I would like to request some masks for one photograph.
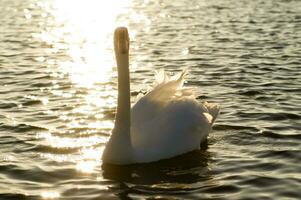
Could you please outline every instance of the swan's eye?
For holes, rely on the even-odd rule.
[[[114,39],[114,44],[117,51],[123,54],[126,53],[128,53],[129,49],[129,39],[128,32],[127,28],[123,27],[120,27],[115,30]]]

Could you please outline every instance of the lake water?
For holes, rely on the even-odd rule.
[[[79,0],[0,0],[0,169],[0,199],[190,199],[301,199],[301,24],[301,1],[271,0],[218,0],[214,1],[196,0],[103,1]],[[161,69],[174,73],[188,68],[187,85],[196,87],[199,102],[206,101],[222,104],[222,111],[208,139],[208,147],[176,158],[156,163],[121,167],[102,164],[101,156],[113,126],[117,95],[116,70],[112,47],[112,32],[119,24],[129,27],[131,40],[131,62],[132,102],[140,91],[144,92],[154,83],[154,71]]]

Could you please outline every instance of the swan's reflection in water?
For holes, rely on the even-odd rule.
[[[119,182],[119,186],[109,188],[112,192],[120,198],[130,197],[130,195],[140,195],[144,196],[153,195],[161,195],[166,196],[176,194],[185,194],[199,189],[208,184],[209,183],[203,184],[205,182],[209,182],[213,181],[210,167],[211,153],[205,150],[197,150],[174,158],[149,164],[139,164],[124,166],[105,164],[102,165],[103,175],[104,178]]]

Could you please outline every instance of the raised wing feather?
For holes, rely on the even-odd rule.
[[[185,72],[183,72],[171,78],[161,71],[156,77],[156,84],[152,90],[138,100],[132,109],[131,116],[131,140],[137,156],[140,159],[148,159],[144,162],[149,162],[163,156],[167,158],[181,153],[190,151],[199,148],[201,141],[206,138],[217,115],[211,116],[217,112],[210,112],[214,110],[209,104],[205,106],[196,101],[192,88],[187,88],[183,87]]]

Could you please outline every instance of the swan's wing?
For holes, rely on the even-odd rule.
[[[183,88],[184,78],[186,72],[180,73],[172,77],[170,77],[163,72],[165,71],[162,71],[156,74],[155,87],[145,95],[139,98],[132,108],[131,112],[132,122],[143,123],[152,119],[161,110],[172,101],[187,98],[192,98],[193,94],[193,90],[190,88]]]
[[[155,76],[156,80],[155,83],[155,87],[144,96],[140,94],[138,99],[137,97],[137,101],[133,107],[131,112],[132,122],[143,123],[150,120],[157,115],[157,113],[165,107],[172,102],[179,101],[187,99],[191,101],[195,101],[194,88],[183,87],[184,79],[186,71],[179,73],[172,77],[170,77],[162,70],[157,72]],[[200,107],[202,107],[202,111],[209,122],[212,126],[218,115],[221,107],[217,104],[205,102],[204,104],[199,104]]]
[[[162,154],[166,154],[166,158],[174,155],[178,155],[179,152],[187,152],[198,148],[201,141],[207,137],[212,125],[218,114],[219,108],[210,104],[203,105],[196,101],[193,89],[183,87],[185,72],[183,72],[173,77],[169,77],[161,71],[157,76],[157,82],[154,88],[144,96],[140,98],[132,108],[131,117],[131,136],[132,144],[135,148],[137,154],[143,154],[140,159],[150,158],[155,160],[156,156],[162,158]],[[148,162],[153,160],[144,160]]]
[[[153,101],[159,102],[164,104],[164,102],[167,103],[172,100],[183,98],[186,98],[194,96],[193,88],[183,87],[184,80],[186,73],[186,71],[184,71],[175,75],[175,76],[170,77],[163,71],[158,72],[155,77],[156,78],[155,85],[155,87],[145,95],[145,98],[147,98]]]
[[[167,105],[157,112],[155,116],[151,120],[138,122],[136,121],[132,121],[131,132],[131,138],[132,144],[135,150],[135,154],[139,159],[148,162],[164,158],[167,158],[197,149],[200,147],[200,142],[205,138],[206,138],[211,128],[209,121],[213,117],[208,113],[204,114],[204,109],[196,101],[189,99],[178,100],[172,101]],[[137,120],[140,116],[135,116]]]

